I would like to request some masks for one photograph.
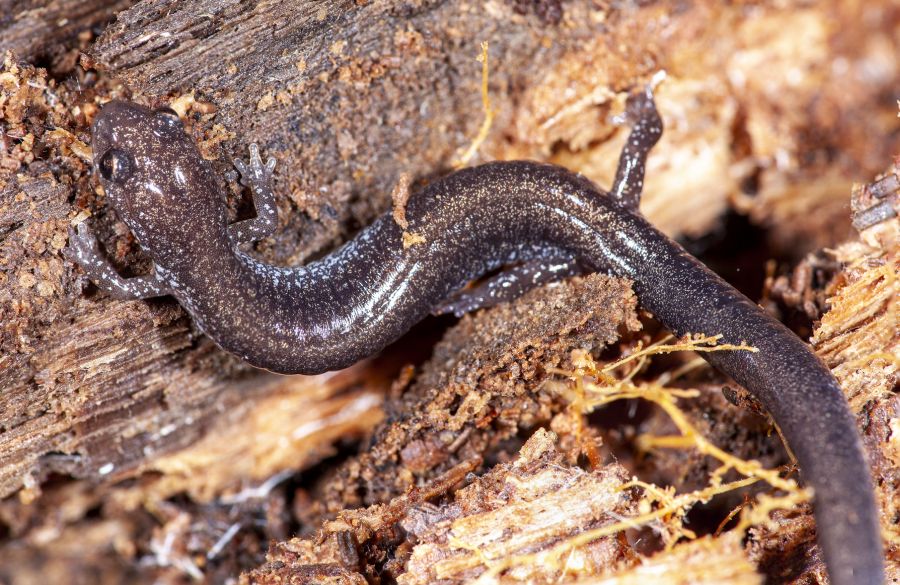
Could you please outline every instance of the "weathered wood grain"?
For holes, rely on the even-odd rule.
[[[134,4],[134,0],[0,0],[0,52],[12,51],[22,58],[38,58],[51,62],[68,49],[67,44],[79,34],[105,24],[112,19],[114,14]]]

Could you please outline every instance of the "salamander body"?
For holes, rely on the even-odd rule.
[[[702,354],[710,363],[750,391],[772,415],[800,462],[804,479],[814,488],[819,538],[833,584],[840,585],[878,584],[884,579],[878,520],[868,468],[852,416],[835,378],[796,336],[647,222],[637,211],[646,155],[663,131],[649,92],[629,99],[629,113],[634,125],[621,160],[615,186],[607,194],[583,177],[556,166],[526,162],[497,162],[457,171],[429,185],[407,201],[405,230],[388,213],[330,255],[301,267],[285,268],[265,264],[240,251],[239,244],[269,235],[276,226],[274,196],[269,186],[274,160],[264,165],[254,147],[249,165],[236,162],[245,183],[253,188],[258,218],[228,225],[226,208],[209,164],[203,161],[175,113],[117,101],[106,105],[93,124],[94,165],[110,201],[155,263],[153,275],[122,279],[100,255],[96,241],[83,222],[71,237],[70,254],[102,289],[122,298],[173,295],[217,344],[255,366],[283,373],[316,373],[345,367],[384,348],[429,313],[446,305],[459,312],[460,304],[443,305],[468,282],[498,268],[516,263],[536,269],[524,271],[513,280],[529,285],[567,273],[571,263],[631,279],[641,304],[674,333],[722,334],[724,342],[752,344],[759,351],[723,351]],[[496,287],[468,309],[509,297]],[[417,236],[404,245],[404,232]]]

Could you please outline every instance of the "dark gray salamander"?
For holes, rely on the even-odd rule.
[[[674,333],[722,334],[724,342],[747,342],[760,350],[704,353],[705,358],[751,392],[769,410],[799,460],[805,480],[814,488],[819,539],[834,585],[866,585],[883,583],[882,543],[870,475],[855,425],[837,381],[801,340],[647,222],[637,211],[647,153],[663,129],[648,91],[628,100],[633,126],[612,191],[607,194],[582,177],[555,166],[525,162],[496,162],[452,173],[410,198],[407,207],[408,230],[425,240],[404,248],[402,229],[387,214],[329,256],[299,268],[282,268],[261,263],[240,251],[239,244],[266,236],[276,227],[274,197],[269,186],[274,160],[264,166],[254,146],[249,165],[235,163],[253,191],[258,217],[228,226],[225,204],[209,165],[204,162],[173,111],[117,102],[106,104],[92,127],[95,167],[110,201],[155,263],[154,274],[124,280],[103,258],[85,222],[72,235],[68,253],[101,288],[123,299],[173,295],[216,343],[258,367],[282,373],[316,373],[345,367],[384,348],[433,310],[465,310],[506,299],[523,287],[570,272],[574,258],[585,267],[632,279],[641,304]],[[475,292],[473,303],[452,295],[468,282],[498,267],[522,262],[526,268]]]

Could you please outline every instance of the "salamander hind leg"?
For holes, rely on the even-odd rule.
[[[532,288],[584,272],[575,260],[567,259],[558,260],[536,260],[509,267],[474,288],[457,291],[433,309],[432,314],[438,315],[451,313],[458,317],[481,308],[486,308],[514,300]]]
[[[157,297],[166,295],[170,293],[168,287],[154,274],[124,279],[101,253],[95,236],[90,229],[86,222],[81,222],[75,230],[69,227],[69,246],[64,249],[64,255],[69,259],[79,265],[92,281],[101,289],[115,298],[123,300],[133,300]]]
[[[624,121],[632,125],[631,132],[620,156],[614,184],[609,195],[626,208],[637,213],[643,188],[646,160],[649,152],[661,137],[663,130],[662,120],[656,108],[652,92],[652,88],[649,84],[643,91],[630,95],[627,101]]]
[[[232,224],[228,227],[230,237],[237,243],[245,243],[265,238],[272,234],[277,227],[277,211],[274,192],[272,188],[272,173],[276,163],[275,159],[271,157],[263,164],[259,151],[258,145],[251,143],[249,164],[237,159],[234,164],[241,176],[241,184],[251,188],[255,208],[257,217]]]

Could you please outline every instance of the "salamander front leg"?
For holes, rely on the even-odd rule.
[[[457,291],[442,303],[433,309],[432,314],[437,315],[452,313],[458,317],[481,308],[486,308],[514,300],[532,288],[584,272],[575,260],[567,259],[558,260],[536,260],[509,267],[474,288]]]
[[[63,251],[66,257],[79,265],[86,274],[99,288],[115,298],[123,300],[135,300],[163,296],[171,293],[168,288],[158,277],[155,273],[144,276],[128,278],[123,278],[100,252],[96,238],[85,221],[77,225],[77,231],[69,227],[69,246]]]
[[[250,144],[250,159],[248,164],[238,159],[233,162],[241,176],[241,184],[251,188],[255,209],[258,217],[233,223],[228,228],[230,237],[237,243],[245,243],[255,241],[267,237],[273,233],[277,227],[277,211],[274,192],[272,188],[272,173],[276,163],[275,159],[271,157],[263,164],[259,151],[258,144]]]
[[[647,155],[660,138],[663,130],[663,124],[655,105],[652,92],[652,88],[649,84],[645,90],[631,95],[627,100],[624,120],[632,126],[626,145],[621,152],[614,184],[609,195],[624,207],[634,212],[638,211],[643,185]]]

